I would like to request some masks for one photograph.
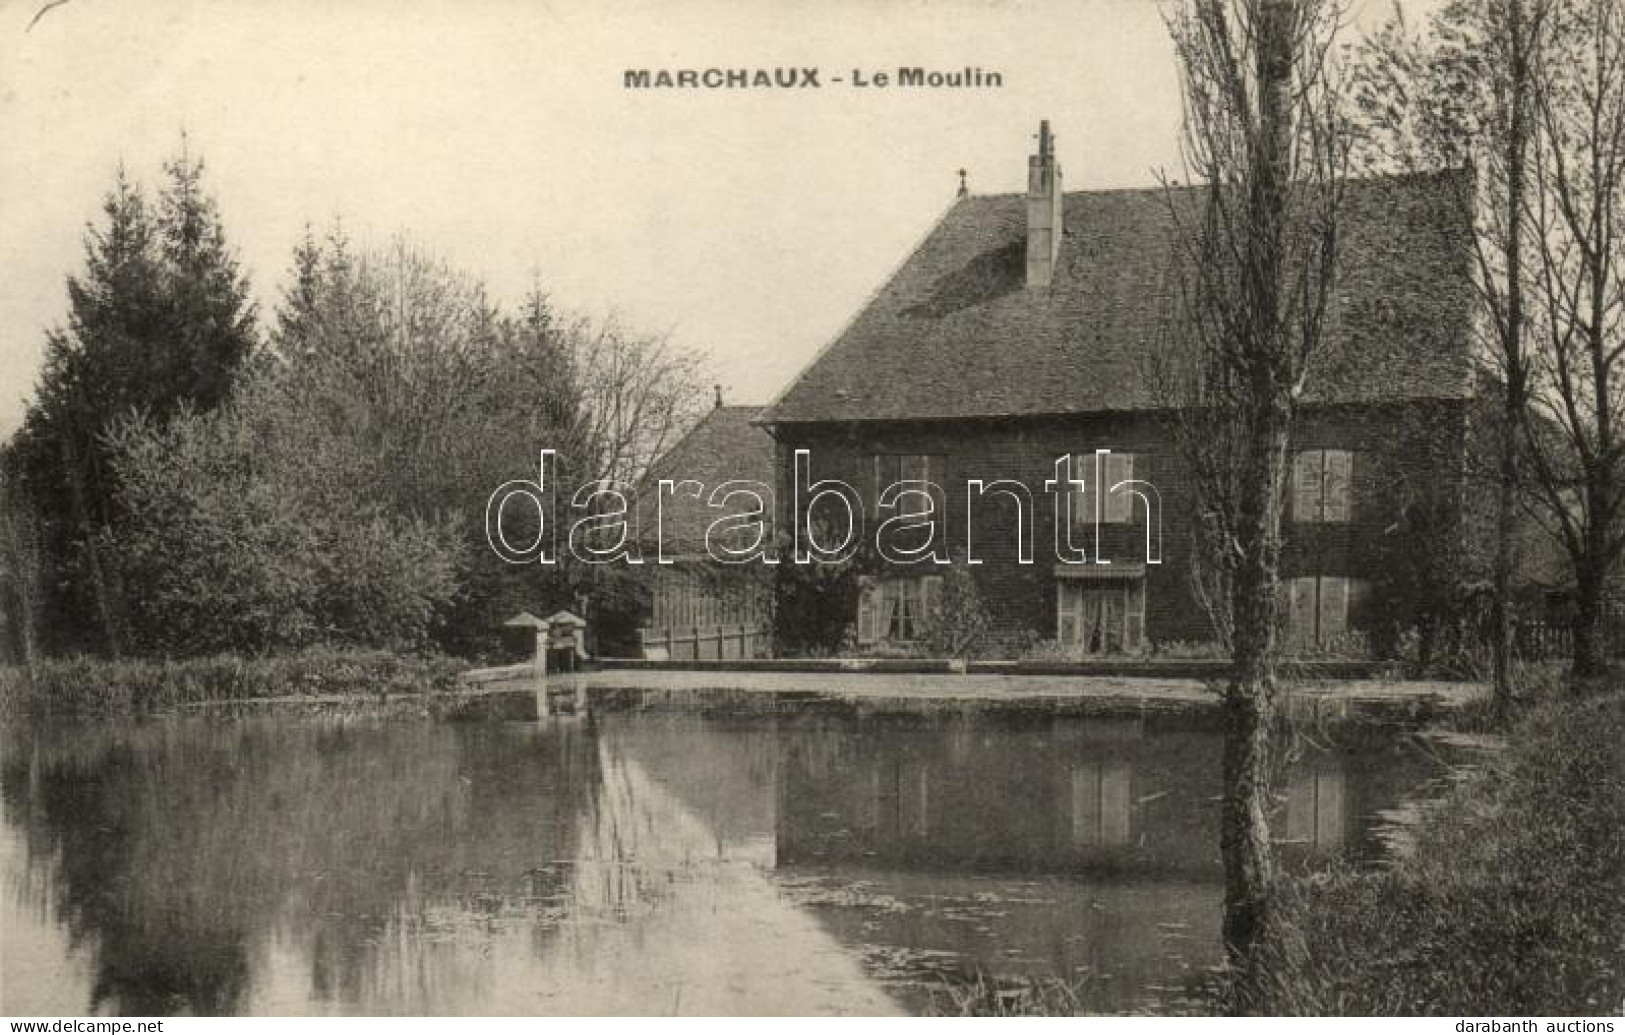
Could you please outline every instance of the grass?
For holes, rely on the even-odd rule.
[[[401,655],[385,651],[314,648],[294,653],[253,657],[228,654],[186,659],[142,659],[112,660],[83,656],[37,661],[30,669],[12,665],[0,669],[0,718],[66,716],[114,716],[144,713],[185,704],[291,696],[403,694],[450,689],[461,666],[450,658]]]
[[[932,991],[929,1014],[939,1016],[982,1017],[1074,1016],[1082,1013],[1082,1000],[1077,987],[1058,978],[1044,979],[999,980],[979,970],[971,974],[942,979],[941,985]]]
[[[1625,696],[1617,688],[1605,696],[1541,703],[1516,722],[1507,735],[1507,747],[1482,770],[1463,781],[1429,819],[1411,855],[1376,873],[1342,869],[1281,882],[1281,932],[1266,948],[1270,972],[1266,1010],[1275,1015],[1610,1015],[1625,996]]]

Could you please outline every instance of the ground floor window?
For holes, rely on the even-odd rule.
[[[1145,597],[1143,577],[1111,577],[1061,578],[1057,585],[1057,639],[1063,648],[1089,655],[1132,653],[1141,650],[1144,636]]]
[[[941,576],[901,576],[884,578],[868,577],[861,579],[857,620],[857,637],[860,646],[871,646],[883,643],[906,644],[917,642],[924,634],[926,620],[935,606],[941,582]]]
[[[1285,580],[1283,587],[1285,610],[1285,639],[1289,648],[1301,650],[1331,647],[1351,631],[1350,615],[1364,597],[1368,585],[1364,580],[1325,575],[1319,576],[1303,576]]]

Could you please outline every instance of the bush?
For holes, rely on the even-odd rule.
[[[1153,656],[1160,659],[1175,660],[1229,660],[1230,655],[1223,645],[1215,641],[1169,641],[1152,645],[1151,652]]]
[[[1414,852],[1386,871],[1371,873],[1345,868],[1280,884],[1281,923],[1266,951],[1270,974],[1268,1013],[1325,1015],[1596,1015],[1619,1004],[1625,991],[1620,932],[1625,930],[1625,841],[1625,699],[1617,691],[1608,699],[1540,705],[1511,731],[1504,752],[1454,790],[1419,832]]]
[[[122,514],[107,542],[127,598],[142,603],[127,619],[132,642],[145,651],[170,655],[197,655],[233,651],[259,653],[328,643],[417,650],[428,643],[431,626],[453,596],[455,548],[452,530],[410,517],[391,516],[357,489],[370,474],[359,452],[324,436],[286,408],[284,395],[270,382],[247,384],[230,404],[207,415],[181,415],[164,427],[138,420],[124,425],[112,435]]]
[[[921,636],[922,645],[931,656],[967,659],[986,647],[992,622],[978,585],[967,564],[962,550],[944,573],[936,602],[922,623]]]
[[[160,659],[109,661],[81,655],[38,662],[33,667],[0,667],[0,717],[105,716],[136,714],[186,704],[294,696],[421,693],[453,689],[461,664],[442,656],[403,655],[379,650],[345,650],[317,647],[295,653],[258,657],[224,654],[178,660]]]
[[[774,570],[772,601],[772,628],[774,652],[778,657],[824,657],[855,652],[856,638],[855,620],[861,588],[860,579],[878,567],[871,544],[840,563],[780,563]],[[793,548],[788,533],[780,533],[779,556],[789,559]],[[820,521],[815,533],[819,540],[827,542],[834,538],[827,525]]]

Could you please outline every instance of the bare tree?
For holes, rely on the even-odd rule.
[[[1541,513],[1566,550],[1575,575],[1577,615],[1574,629],[1573,672],[1581,677],[1600,675],[1607,667],[1605,632],[1607,582],[1625,549],[1625,489],[1620,470],[1625,451],[1625,243],[1625,14],[1616,0],[1572,0],[1557,8],[1550,49],[1540,67],[1534,101],[1540,130],[1533,153],[1532,229],[1536,245],[1535,294],[1538,329],[1534,347],[1533,385],[1525,438]]]
[[[1325,0],[1192,0],[1171,23],[1184,80],[1184,161],[1199,191],[1168,194],[1178,230],[1176,274],[1181,311],[1173,322],[1174,360],[1163,383],[1182,394],[1180,436],[1194,475],[1209,602],[1233,663],[1222,699],[1226,725],[1221,840],[1225,869],[1223,937],[1235,979],[1235,1010],[1256,1009],[1262,988],[1258,948],[1270,930],[1272,863],[1267,817],[1270,740],[1277,686],[1274,671],[1283,489],[1290,434],[1312,360],[1318,351],[1333,280],[1337,242],[1337,210],[1347,150],[1328,75],[1337,11]]]
[[[1452,0],[1435,13],[1421,33],[1411,33],[1400,11],[1357,49],[1350,77],[1358,135],[1355,162],[1375,171],[1421,171],[1470,167],[1476,175],[1442,180],[1465,225],[1474,226],[1471,253],[1479,315],[1477,351],[1494,374],[1499,396],[1493,462],[1495,525],[1489,616],[1494,708],[1504,718],[1511,702],[1511,601],[1521,477],[1519,456],[1530,387],[1526,286],[1529,240],[1527,211],[1530,203],[1529,155],[1534,126],[1535,74],[1553,0]]]
[[[563,331],[568,351],[577,375],[585,421],[584,436],[590,455],[581,458],[582,470],[593,479],[634,485],[648,467],[690,428],[703,411],[706,396],[703,366],[697,354],[678,347],[666,336],[630,333],[614,316],[599,322],[577,319]]]

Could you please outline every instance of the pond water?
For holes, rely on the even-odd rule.
[[[980,974],[991,984],[1063,978],[1089,1013],[1171,1010],[1219,960],[1218,735],[1178,720],[1058,718],[983,710],[901,717],[800,709],[756,716],[637,708],[577,718],[457,722],[328,717],[170,718],[131,723],[65,724],[7,733],[0,765],[0,1012],[11,1014],[455,1014],[888,1013],[950,1008],[946,988]],[[1274,826],[1289,866],[1381,852],[1374,819],[1439,773],[1427,754],[1402,733],[1365,730],[1297,735],[1280,776]]]

